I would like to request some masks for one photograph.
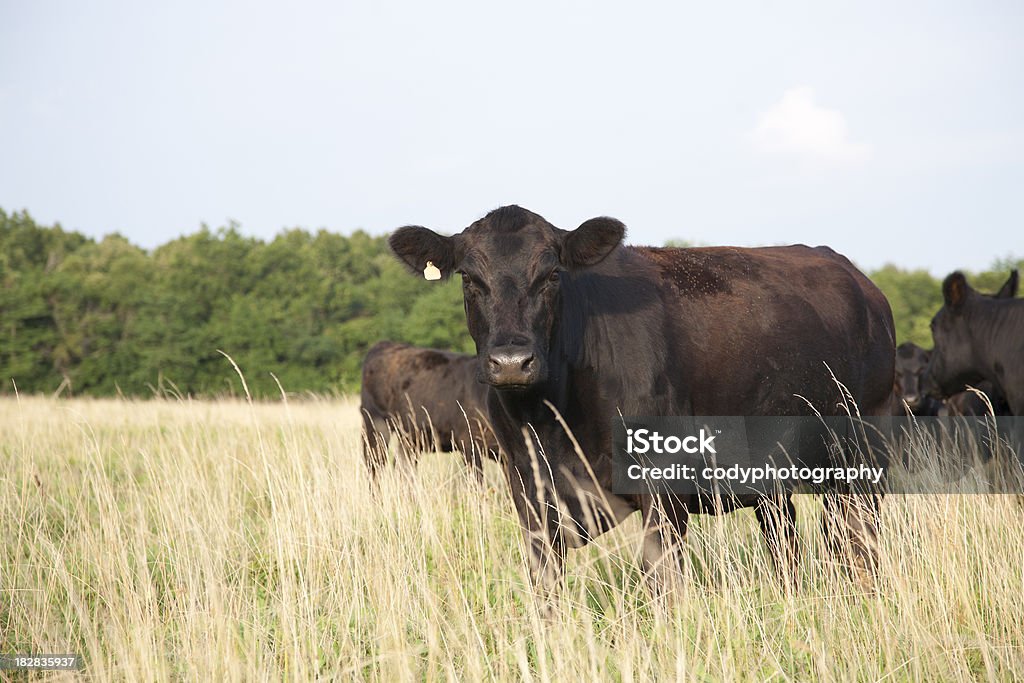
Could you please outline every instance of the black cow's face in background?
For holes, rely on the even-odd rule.
[[[920,406],[923,395],[923,381],[929,362],[930,353],[915,344],[908,342],[904,342],[897,347],[896,364],[896,387],[900,398],[907,403],[911,410],[915,410]]]
[[[961,391],[965,384],[978,382],[982,378],[973,370],[974,362],[968,315],[973,298],[979,295],[968,285],[963,274],[958,271],[947,277],[942,286],[944,305],[931,320],[931,328],[934,344],[927,373],[933,394],[936,388],[945,396]]]
[[[948,396],[963,390],[966,384],[975,385],[983,379],[977,370],[970,327],[970,311],[974,302],[979,299],[1010,299],[1016,297],[1019,280],[1018,272],[1014,270],[999,290],[991,295],[981,294],[972,289],[961,272],[954,272],[945,279],[942,286],[944,305],[931,320],[931,328],[934,344],[926,374],[926,390],[933,394]]]
[[[396,231],[389,240],[394,253],[415,272],[422,273],[429,262],[439,269],[443,278],[457,272],[461,276],[468,329],[476,344],[480,378],[498,389],[523,390],[544,382],[548,376],[547,357],[560,308],[559,301],[563,280],[568,274],[597,264],[619,245],[624,235],[624,224],[612,218],[592,218],[573,231],[560,230],[538,215],[516,206],[508,206],[493,211],[458,235],[445,237],[419,226],[404,227]]]

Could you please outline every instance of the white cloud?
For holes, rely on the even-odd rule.
[[[826,108],[816,103],[813,89],[805,86],[788,89],[779,101],[761,114],[757,125],[751,133],[751,138],[756,148],[764,153],[792,158],[804,164],[815,166],[826,165],[830,166],[862,163],[871,157],[870,145],[850,140],[846,118],[837,110]]]

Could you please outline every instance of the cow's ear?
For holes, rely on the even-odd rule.
[[[945,305],[955,312],[959,310],[967,298],[970,288],[963,273],[957,271],[947,276],[943,283],[942,289]]]
[[[994,294],[994,298],[999,299],[1011,299],[1016,297],[1019,284],[1019,278],[1018,269],[1013,269],[1008,279],[1002,286],[999,291]]]
[[[625,233],[625,225],[614,218],[600,217],[590,219],[581,224],[576,230],[567,233],[564,239],[561,259],[564,266],[571,269],[596,265],[611,253],[623,240]]]
[[[455,247],[453,238],[440,235],[427,228],[419,226],[407,226],[398,229],[389,237],[389,245],[396,256],[414,273],[423,275],[429,279],[448,278],[453,271],[455,263]],[[434,271],[428,270],[431,266],[439,271],[434,278]]]

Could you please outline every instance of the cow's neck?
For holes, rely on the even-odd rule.
[[[975,366],[983,370],[981,374],[988,380],[999,384],[1000,380],[994,366],[1001,360],[1002,345],[1009,339],[1024,339],[1024,301],[1013,301],[980,299],[969,308],[967,323],[970,334]]]
[[[661,280],[648,260],[631,249],[624,248],[616,251],[602,264],[572,279],[563,291],[561,310],[551,344],[550,368],[554,371],[548,393],[549,400],[561,407],[569,401],[586,403],[607,410],[620,410],[625,414],[664,414],[674,403],[675,391],[667,375],[673,367],[669,357],[667,339],[672,336],[661,289]],[[603,397],[616,397],[616,405],[602,405]]]

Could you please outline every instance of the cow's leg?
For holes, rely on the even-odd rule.
[[[523,525],[522,530],[527,547],[529,566],[535,589],[543,611],[550,612],[559,594],[559,586],[563,577],[565,554],[565,544],[561,534],[554,530],[533,528]]]
[[[367,409],[362,409],[363,424],[362,443],[364,460],[372,478],[376,478],[380,468],[386,464],[388,445],[391,434],[391,430],[386,420],[374,415]]]
[[[661,595],[669,592],[682,579],[681,566],[688,523],[688,510],[682,505],[673,505],[670,498],[656,495],[645,496],[644,504],[641,508],[644,528],[642,552],[641,556],[644,574],[655,595]]]
[[[775,566],[783,580],[786,587],[795,586],[797,582],[798,556],[798,541],[795,510],[790,494],[777,494],[760,498],[755,506],[755,514],[773,559]]]
[[[484,480],[483,462],[482,453],[483,446],[476,443],[472,439],[467,443],[463,444],[463,453],[467,467],[469,467],[478,483],[483,484]]]
[[[428,441],[416,424],[404,421],[396,428],[400,436],[395,461],[405,473],[411,474],[417,465],[420,455],[425,448]]]
[[[421,444],[417,439],[402,439],[398,445],[395,460],[396,468],[402,475],[411,477],[415,475],[416,470],[420,456],[423,451]]]
[[[871,493],[856,494],[844,493],[826,493],[824,497],[823,531],[826,542],[833,554],[840,558],[862,584],[866,586],[873,586],[878,563],[878,541],[879,511],[882,495]]]
[[[548,499],[538,491],[532,471],[523,472],[520,468],[510,465],[508,469],[508,479],[524,539],[531,577],[543,611],[549,613],[558,594],[558,588],[562,578],[565,555],[565,541],[559,529],[558,514],[555,501]]]

